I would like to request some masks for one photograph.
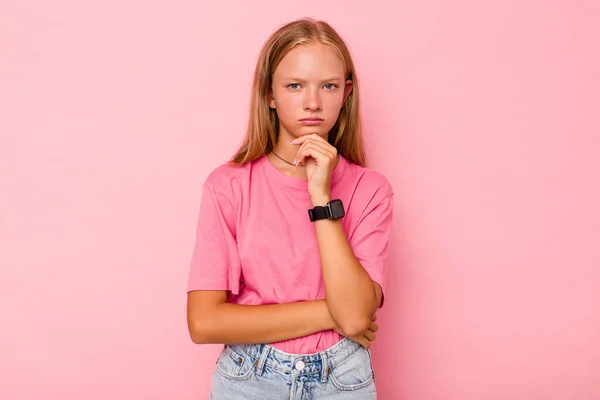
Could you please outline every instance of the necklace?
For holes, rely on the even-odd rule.
[[[281,157],[276,153],[273,150],[272,152],[273,154],[280,159],[286,163],[293,166],[298,166],[286,160]]]

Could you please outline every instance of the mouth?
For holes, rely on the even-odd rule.
[[[324,120],[320,118],[312,117],[308,118],[306,118],[299,120],[300,124],[305,125],[317,125],[321,124]]]

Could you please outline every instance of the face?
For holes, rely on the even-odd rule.
[[[292,50],[283,58],[273,75],[271,96],[269,106],[276,110],[280,123],[280,138],[292,139],[303,135],[316,133],[327,139],[328,133],[336,122],[344,101],[350,93],[352,86],[352,82],[345,79],[345,72],[343,64],[339,57],[327,46],[320,43],[311,43],[298,46]]]

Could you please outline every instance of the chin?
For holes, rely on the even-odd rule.
[[[319,131],[312,130],[308,129],[303,129],[298,132],[295,133],[295,136],[299,136],[298,137],[317,133],[319,136],[326,137],[328,136],[328,131],[322,132],[320,128]]]

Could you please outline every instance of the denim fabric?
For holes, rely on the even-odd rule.
[[[371,400],[377,398],[374,376],[370,351],[345,337],[334,346],[321,352],[312,354],[289,354],[267,345],[226,345],[218,358],[216,368],[212,378],[212,385],[209,400],[315,400],[320,399],[343,400]]]

